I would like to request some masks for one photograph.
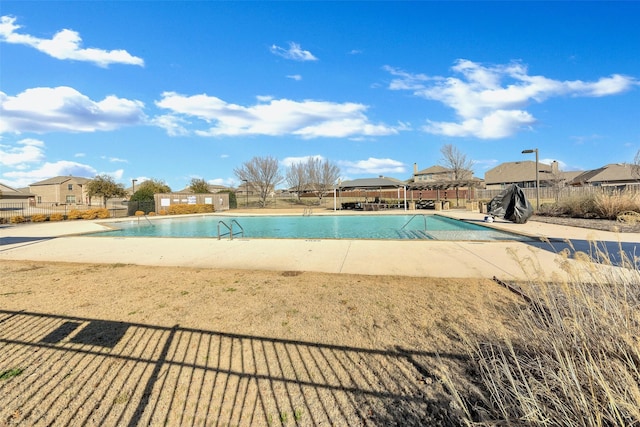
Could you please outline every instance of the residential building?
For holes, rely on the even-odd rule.
[[[640,185],[640,176],[635,173],[634,165],[625,163],[615,163],[606,165],[600,168],[583,172],[572,179],[568,184],[572,186],[582,186],[623,187],[627,185]]]
[[[454,179],[454,175],[453,171],[442,166],[436,165],[430,167],[422,170],[418,171],[417,163],[414,163],[413,180],[414,183],[430,183],[435,182],[450,181]]]
[[[15,189],[7,185],[0,183],[0,200],[8,202],[17,202],[28,201],[34,198],[34,195],[30,194],[30,193]]]
[[[86,178],[70,176],[60,176],[37,182],[29,186],[30,192],[36,197],[36,203],[74,204],[89,204],[89,198],[87,194],[87,185],[91,180]]]
[[[487,190],[496,189],[503,189],[510,185],[515,184],[522,188],[536,188],[536,161],[527,161],[505,162],[489,170],[485,174],[485,187]],[[561,181],[562,179],[558,168],[558,164],[555,160],[551,166],[543,163],[538,163],[538,179],[541,187],[554,186],[553,182]]]

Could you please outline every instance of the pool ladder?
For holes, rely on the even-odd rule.
[[[403,238],[410,239],[429,239],[431,240],[435,238],[428,233],[427,232],[427,223],[426,216],[420,214],[416,214],[411,217],[403,226],[399,231],[399,235]],[[424,230],[405,230],[405,227],[413,220],[418,216],[422,216],[424,223]]]
[[[402,226],[401,230],[404,230],[407,225],[414,219],[419,216],[420,216],[423,218],[424,224],[424,231],[428,230],[427,229],[427,222],[426,217],[425,215],[417,214],[415,215],[414,215]]]
[[[229,235],[229,240],[233,240],[234,232],[233,228],[235,223],[240,230],[240,235],[244,237],[244,229],[234,218],[229,225],[222,220],[219,220],[217,226],[217,234],[218,240],[221,240],[221,237]],[[225,227],[228,231],[225,233],[221,233],[221,225]]]
[[[144,219],[148,222],[150,226],[154,227],[155,226],[150,220],[146,214],[142,216],[144,217]],[[138,221],[138,226],[140,223],[140,216],[137,217]]]
[[[313,212],[313,208],[309,207],[305,207],[304,209],[303,216],[311,216]]]

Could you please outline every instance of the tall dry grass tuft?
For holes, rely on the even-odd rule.
[[[533,302],[513,307],[513,330],[518,332],[510,337],[466,340],[478,380],[476,397],[464,400],[459,391],[453,390],[453,394],[468,425],[554,426],[640,426],[640,271],[635,260],[625,259],[623,268],[606,265],[610,255],[599,251],[594,244],[594,257],[581,253],[573,253],[573,259],[565,257],[562,262],[568,277],[562,280],[535,280],[525,286],[526,292]]]
[[[625,192],[619,191],[615,191],[611,193],[596,193],[594,196],[594,204],[595,212],[599,217],[609,219],[616,219],[621,212],[630,211],[640,212],[640,193]]]
[[[564,198],[553,204],[546,204],[541,207],[540,214],[556,216],[566,216],[578,218],[589,218],[616,219],[618,215],[624,212],[640,212],[640,192],[634,191],[625,191],[615,190],[611,192],[604,191],[586,195],[577,195]]]

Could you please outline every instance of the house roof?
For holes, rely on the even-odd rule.
[[[406,183],[400,180],[394,178],[386,177],[381,177],[374,178],[365,178],[346,181],[343,182],[338,186],[342,189],[365,189],[370,188],[374,189],[383,188],[397,188],[402,187],[406,185]]]
[[[92,180],[87,178],[70,176],[59,176],[51,178],[31,184],[30,186],[49,185],[59,185],[64,183],[68,181],[72,181],[78,184],[85,184]]]
[[[434,174],[441,174],[450,173],[453,171],[452,170],[439,165],[436,165],[432,166],[417,172],[415,175]]]
[[[29,198],[34,196],[28,192],[24,192],[4,184],[0,183],[0,198]]]
[[[407,184],[408,189],[417,190],[435,190],[439,189],[444,190],[451,188],[470,187],[477,187],[481,185],[482,179],[476,177],[472,177],[472,178],[464,180],[445,180],[423,181],[414,182],[412,181]]]
[[[16,193],[21,194],[28,194],[30,193],[25,193],[19,190],[4,184],[0,183],[0,192],[2,192],[2,194]]]
[[[526,181],[535,181],[536,177],[536,161],[519,161],[517,162],[509,162],[503,163],[489,170],[485,174],[485,183],[489,184],[514,183]],[[543,163],[538,163],[538,167],[540,171],[551,172],[552,170],[551,166]]]
[[[591,183],[621,183],[637,181],[640,177],[633,176],[633,165],[625,163],[615,163],[606,165],[600,168],[584,172],[575,177],[570,184]]]

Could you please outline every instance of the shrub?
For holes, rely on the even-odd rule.
[[[167,211],[165,209],[161,209],[159,212],[159,215],[167,215]]]
[[[210,213],[214,212],[214,206],[207,204],[195,204],[191,205],[187,204],[177,204],[169,206],[167,213],[171,215],[187,214],[204,213]]]
[[[47,220],[47,216],[43,214],[35,214],[31,216],[31,221],[34,222],[44,222]]]
[[[67,218],[70,220],[74,220],[82,218],[84,212],[74,209],[68,213]]]
[[[49,220],[52,221],[60,221],[64,220],[64,215],[59,213],[53,213],[55,214],[51,214]]]
[[[628,192],[615,191],[611,193],[598,193],[594,195],[594,206],[595,212],[599,217],[609,219],[616,219],[618,215],[623,212],[634,211],[640,211],[640,195]]]
[[[87,220],[96,219],[97,217],[97,213],[93,210],[86,210],[81,213],[81,218]]]
[[[16,224],[20,223],[24,223],[26,220],[23,216],[19,216],[20,215],[16,216],[12,216],[10,220],[11,223]]]
[[[107,208],[100,208],[98,209],[97,210],[97,217],[100,219],[105,219],[110,218],[110,214]]]
[[[137,210],[139,211],[136,211],[134,215],[137,216],[144,216],[145,214],[145,212],[143,211]]]
[[[98,219],[105,219],[110,217],[108,209],[104,208],[94,208],[87,210],[83,211],[75,210],[71,210],[68,215],[68,219],[83,219],[87,220]]]

